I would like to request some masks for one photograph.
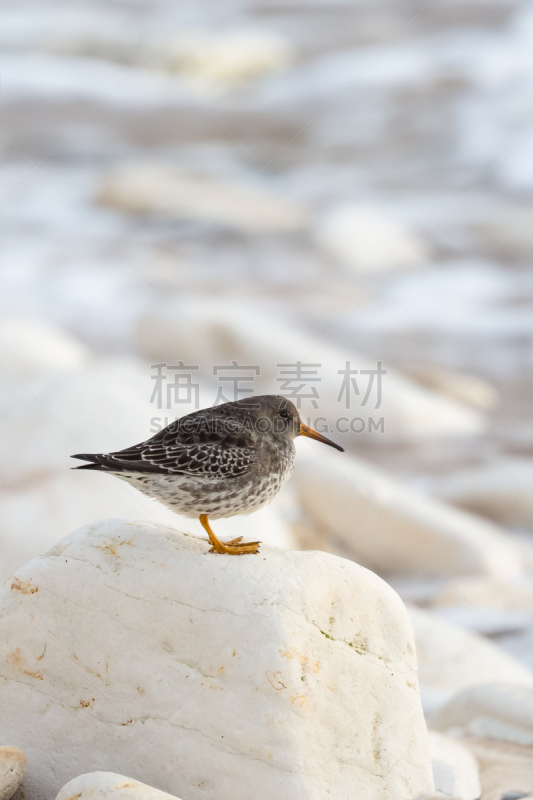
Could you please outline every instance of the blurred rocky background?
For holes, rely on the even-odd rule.
[[[149,437],[157,426],[194,408],[170,392],[159,409],[153,400],[155,364],[194,365],[200,405],[213,404],[226,366],[256,392],[279,392],[281,364],[316,364],[320,382],[306,384],[301,413],[312,420],[322,416],[348,451],[342,456],[301,441],[294,478],[274,505],[253,516],[219,522],[219,533],[252,536],[283,546],[330,550],[370,567],[396,587],[413,612],[424,704],[432,727],[467,737],[483,769],[486,800],[525,788],[500,775],[520,775],[533,734],[522,694],[530,696],[533,650],[531,313],[533,69],[533,8],[520,0],[397,0],[192,2],[53,2],[46,5],[6,0],[0,12],[2,278],[0,340],[1,481],[0,552],[2,579],[78,526],[101,517],[131,517],[177,525],[177,517],[109,476],[70,472],[70,453],[116,450]],[[348,410],[341,394],[342,369],[373,370],[380,361],[384,370],[381,403],[360,384]],[[340,417],[362,420],[344,434],[337,424]]]

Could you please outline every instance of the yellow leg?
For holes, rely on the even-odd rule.
[[[216,536],[212,530],[209,523],[207,514],[203,514],[198,518],[209,536],[209,540],[212,546],[209,552],[216,552],[222,554],[236,555],[251,554],[259,553],[259,546],[260,542],[240,543],[243,537],[239,537],[226,543],[221,542]]]

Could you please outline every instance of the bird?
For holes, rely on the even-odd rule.
[[[161,502],[172,510],[184,516],[198,518],[208,535],[211,546],[210,552],[229,555],[258,554],[261,541],[243,542],[241,536],[224,543],[214,534],[209,521],[241,514],[250,514],[273,500],[292,473],[295,457],[295,437],[302,436],[321,442],[343,452],[343,448],[303,423],[296,407],[287,397],[276,395],[253,395],[190,413],[174,421],[146,441],[120,451],[100,454],[75,454],[72,458],[90,462],[72,469],[107,472],[132,485],[144,494]]]

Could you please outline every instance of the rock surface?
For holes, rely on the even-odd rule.
[[[507,577],[521,573],[522,549],[493,524],[422,495],[363,461],[345,456],[336,458],[310,447],[305,458],[299,454],[293,479],[301,505],[312,527],[317,525],[324,533],[324,538],[335,537],[340,547],[361,563],[381,573],[406,574],[433,577],[449,577],[471,573]]]
[[[478,764],[475,758],[469,750],[460,743],[438,733],[430,730],[430,749],[432,760],[435,789],[449,796],[459,797],[463,800],[476,800],[480,797],[481,789]]]
[[[360,800],[407,800],[433,788],[426,730],[421,708],[411,627],[403,604],[395,592],[375,575],[355,564],[323,553],[284,551],[263,547],[258,557],[229,558],[207,553],[205,542],[159,526],[108,520],[75,532],[19,571],[8,586],[0,616],[0,668],[4,734],[17,738],[29,753],[31,769],[25,780],[33,800],[48,800],[72,774],[99,769],[129,773],[133,762],[138,779],[192,800],[247,800],[251,785],[258,800],[281,796],[302,800],[320,800],[329,791],[340,800],[351,798],[356,784]],[[59,747],[44,754],[40,743],[53,733]]]
[[[5,746],[0,748],[0,800],[8,800],[12,797],[22,780],[27,768],[27,758],[20,748]]]
[[[463,735],[479,736],[522,745],[533,745],[533,692],[524,687],[505,683],[497,683],[489,685],[473,686],[454,696],[439,712],[432,720],[432,726],[439,730],[445,731],[451,729]]]
[[[68,782],[60,791],[55,800],[92,800],[180,800],[175,795],[171,795],[125,776],[109,772],[94,772],[81,775]]]

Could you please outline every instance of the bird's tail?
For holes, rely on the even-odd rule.
[[[70,457],[86,461],[93,462],[91,463],[85,464],[74,467],[71,469],[77,469],[96,470],[100,471],[105,470],[108,466],[106,463],[108,457],[104,454],[77,454]]]

